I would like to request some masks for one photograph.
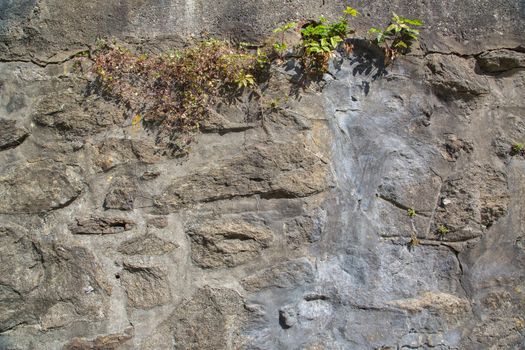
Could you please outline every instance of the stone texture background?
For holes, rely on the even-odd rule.
[[[214,1],[0,0],[0,323],[0,349],[525,349],[525,157],[509,155],[512,142],[525,142],[525,4],[519,0],[388,1],[274,0]],[[377,51],[357,39],[353,57],[336,59],[323,87],[290,94],[294,72],[275,67],[267,95],[281,98],[278,108],[268,109],[261,121],[247,99],[233,106],[216,105],[216,119],[205,126],[186,159],[170,159],[155,145],[154,136],[133,125],[118,106],[87,91],[88,80],[72,72],[74,54],[91,46],[99,36],[114,36],[142,50],[155,51],[181,44],[189,35],[200,36],[204,32],[234,40],[259,40],[281,21],[326,15],[335,18],[347,4],[359,8],[364,16],[356,21],[358,31],[385,22],[392,11],[427,21],[420,48],[383,71]],[[407,244],[414,231],[422,244],[409,250]],[[435,231],[443,223],[452,231],[441,239]],[[415,208],[419,215],[410,219],[406,208]]]

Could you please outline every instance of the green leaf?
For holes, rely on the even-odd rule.
[[[287,23],[282,26],[278,27],[273,30],[273,33],[280,33],[291,29],[296,27],[297,23],[293,22],[288,22],[290,23]]]
[[[332,47],[335,49],[339,43],[343,41],[339,36],[333,36],[335,37],[331,37],[330,40]]]
[[[295,22],[290,22],[286,24],[282,27],[286,30],[292,29],[296,27],[297,23]]]
[[[422,26],[424,24],[423,21],[422,21],[418,19],[411,19],[403,18],[404,22],[410,25],[417,26]]]
[[[308,54],[317,53],[319,53],[323,51],[317,46],[311,46],[306,49],[306,53]]]
[[[406,49],[408,48],[407,44],[403,41],[398,41],[394,46],[398,48],[401,47]]]
[[[378,34],[377,39],[378,44],[383,44],[385,39],[385,37],[384,32],[383,34],[382,32]]]
[[[355,17],[360,14],[357,10],[349,6],[343,11],[344,14],[349,15]]]
[[[377,28],[373,27],[371,28],[370,28],[368,32],[371,34],[377,34],[382,33],[382,30],[381,30]]]
[[[392,12],[393,16],[393,21],[397,22],[395,23],[400,23],[402,20],[401,19],[396,13]]]
[[[394,23],[392,24],[390,24],[385,30],[385,32],[395,31],[397,32],[399,31],[399,27],[398,24]]]

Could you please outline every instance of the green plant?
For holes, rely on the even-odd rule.
[[[415,217],[417,214],[415,210],[416,209],[410,208],[408,209],[407,210],[407,215],[411,218]]]
[[[349,6],[347,6],[347,8],[342,12],[346,15],[344,16],[350,16],[355,17],[360,14],[357,10]]]
[[[157,54],[135,53],[114,43],[98,38],[94,50],[80,52],[75,55],[76,60],[90,59],[94,62],[91,72],[97,76],[94,88],[98,82],[104,95],[118,101],[126,109],[133,126],[155,126],[158,131],[157,139],[161,143],[171,145],[174,152],[184,154],[194,135],[210,114],[210,107],[222,99],[232,101],[245,90],[250,90],[262,106],[266,103],[272,109],[279,107],[280,99],[265,101],[260,84],[270,77],[270,66],[277,58],[283,61],[287,46],[284,33],[297,27],[297,23],[289,22],[272,31],[278,36],[278,41],[260,46],[243,42],[237,46],[228,42],[213,39],[200,42],[183,49]],[[305,24],[301,30],[301,44],[294,48],[293,57],[298,58],[305,74],[294,82],[303,87],[310,81],[308,76],[326,73],[330,59],[343,42],[347,53],[353,49],[348,37],[354,31],[349,28],[349,19],[360,14],[356,9],[348,7],[343,11],[344,16],[332,23],[323,17]],[[372,28],[371,32],[377,34],[375,43],[384,47],[386,57],[393,60],[397,54],[408,52],[413,41],[418,39],[419,32],[413,28],[422,25],[422,21],[406,19],[395,14],[391,24],[383,30]],[[523,144],[514,144],[512,152],[523,153]],[[412,218],[417,215],[414,209],[408,209],[408,216]],[[74,62],[81,71],[81,62]]]
[[[387,65],[392,61],[400,54],[405,54],[409,52],[414,41],[418,40],[419,35],[419,31],[412,27],[418,27],[423,25],[423,21],[416,19],[410,19],[399,16],[393,12],[393,16],[391,22],[387,27],[383,29],[372,27],[369,31],[369,33],[376,35],[374,42],[379,46],[383,48],[385,56],[385,64]]]
[[[444,236],[450,232],[450,230],[444,225],[440,225],[437,229],[437,234],[441,236]]]
[[[313,21],[301,30],[303,50],[302,61],[303,66],[306,70],[315,74],[324,73],[328,70],[328,64],[329,60],[333,55],[339,44],[345,40],[349,32],[348,21],[349,16],[357,16],[360,12],[348,6],[344,11],[345,16],[333,23],[328,23],[326,19],[321,16],[318,21]]]
[[[511,147],[511,154],[516,155],[516,154],[520,154],[524,153],[525,147],[522,143],[513,143]]]
[[[246,72],[240,71],[242,72],[239,72],[235,80],[235,81],[240,89],[249,87],[255,85],[255,79],[253,75],[251,74],[247,74]]]
[[[261,74],[260,57],[241,47],[237,47],[225,41],[207,40],[182,50],[158,54],[136,54],[115,44],[104,44],[95,52],[92,71],[98,76],[98,80],[105,92],[119,101],[126,107],[130,115],[140,115],[142,122],[159,126],[159,138],[170,145],[175,152],[185,153],[183,149],[191,142],[193,135],[209,115],[209,106],[220,99],[234,97],[241,89],[250,88],[256,84],[257,77]]]
[[[267,53],[259,48],[257,48],[256,54],[256,58],[257,64],[259,69],[265,69],[271,62],[269,58]]]
[[[293,22],[288,22],[290,23],[287,23],[282,26],[278,27],[273,30],[273,33],[278,34],[280,34],[280,42],[276,42],[272,45],[275,51],[282,60],[284,54],[288,47],[284,41],[286,39],[284,38],[285,32],[286,32],[297,27],[297,23]]]
[[[409,242],[408,243],[409,248],[413,248],[419,245],[420,245],[421,242],[420,241],[414,233],[413,233]]]

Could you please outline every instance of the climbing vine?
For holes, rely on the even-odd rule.
[[[298,59],[306,76],[320,77],[328,71],[329,61],[341,47],[349,54],[353,47],[348,39],[354,32],[349,26],[349,19],[360,14],[355,8],[347,7],[339,20],[330,23],[324,16],[315,21],[306,22],[301,27],[295,22],[287,23],[273,30],[278,41],[260,46],[245,44],[235,45],[229,42],[214,39],[202,41],[184,49],[165,52],[160,54],[138,54],[115,43],[101,42],[95,51],[88,54],[94,61],[91,72],[95,74],[101,91],[121,103],[131,113],[133,125],[142,124],[158,128],[158,140],[164,140],[175,154],[184,154],[193,137],[210,115],[210,107],[220,100],[233,100],[248,90],[258,99],[265,98],[260,92],[260,86],[268,78],[271,64],[281,64],[288,59]],[[408,53],[413,42],[417,39],[419,32],[411,27],[422,25],[422,21],[406,19],[395,14],[392,21],[384,30],[373,28],[369,31],[378,35],[373,42],[384,49],[386,63],[390,63],[399,54]],[[296,30],[300,35],[300,43],[289,48],[285,41],[285,33]]]

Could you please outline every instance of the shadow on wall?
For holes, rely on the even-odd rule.
[[[385,56],[383,50],[369,41],[370,40],[358,39],[357,38],[349,40],[354,47],[352,54],[350,58],[350,62],[353,67],[352,74],[355,76],[365,76],[370,77],[372,81],[374,81],[383,76],[387,75],[387,72],[385,64]]]

